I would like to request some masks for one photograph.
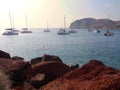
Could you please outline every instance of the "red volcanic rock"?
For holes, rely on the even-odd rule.
[[[45,74],[41,73],[43,74],[38,74],[35,76],[31,78],[30,83],[32,86],[38,89],[45,84]]]
[[[42,87],[42,90],[120,90],[120,71],[106,66],[101,62],[96,60],[91,60],[91,61],[80,68],[72,71],[57,79],[53,81]]]
[[[10,53],[5,52],[1,50],[0,51],[0,58],[4,58],[9,59],[11,58],[9,54]]]
[[[17,56],[15,56],[10,59],[17,60],[24,60],[24,58]]]
[[[18,86],[13,89],[14,90],[39,90],[34,88],[28,83],[26,82],[25,81],[23,86]]]
[[[57,56],[44,54],[41,60],[42,61],[57,61],[62,62],[62,60]]]
[[[50,62],[43,62],[36,64],[32,66],[31,75],[33,76],[37,74],[38,73],[44,73],[47,80],[50,81],[61,76],[67,72],[69,71],[69,67],[63,63],[56,61],[52,61]]]
[[[30,66],[29,62],[25,62],[21,60],[17,60],[7,59],[0,58],[0,69],[1,69],[7,73],[9,75],[11,80],[12,80],[13,84],[13,86],[19,84],[23,84],[21,83],[27,79],[27,75],[30,69],[31,65]]]
[[[57,56],[44,54],[42,57],[38,57],[31,60],[31,64],[36,64],[42,62],[55,61],[63,62],[62,61],[58,56]]]

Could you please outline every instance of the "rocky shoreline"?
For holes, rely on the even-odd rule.
[[[105,66],[103,63],[97,60],[92,60],[86,64],[81,67],[80,68],[78,64],[74,65],[67,65],[64,63],[62,61],[58,56],[50,55],[48,55],[46,54],[41,57],[38,57],[33,59],[29,61],[25,61],[24,58],[16,56],[15,57],[11,57],[10,54],[1,50],[0,51],[0,70],[2,70],[9,78],[12,83],[10,88],[12,89],[10,90],[120,90],[120,70],[117,70],[110,67]]]

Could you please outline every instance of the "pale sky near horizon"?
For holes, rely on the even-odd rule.
[[[46,27],[46,26],[47,20],[50,28],[62,27],[63,26],[63,22],[64,14],[66,17],[66,24],[68,28],[69,26],[69,25],[73,20],[85,18],[90,17],[99,19],[100,18],[108,18],[108,14],[110,17],[110,19],[115,20],[120,20],[120,0],[0,0],[0,29],[3,30],[7,27],[10,27],[9,13],[8,12],[10,11],[12,16],[14,19],[15,26],[16,28],[20,28],[25,27],[25,13],[27,14],[28,22],[28,26],[32,28],[42,28]]]

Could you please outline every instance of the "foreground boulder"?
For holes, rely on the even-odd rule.
[[[4,58],[9,59],[11,58],[9,53],[5,52],[1,50],[0,51],[0,58]]]
[[[38,57],[31,60],[31,64],[34,64],[42,62],[55,61],[62,62],[62,60],[57,56],[44,54],[42,57]]]
[[[42,83],[43,85],[57,78],[62,76],[63,74],[67,73],[70,69],[66,64],[56,61],[52,61],[50,62],[43,62],[33,65],[31,71],[31,76],[32,74],[31,78],[32,77],[38,74],[38,73],[42,73],[45,74],[45,77],[43,82],[45,83]]]
[[[38,89],[45,84],[46,84],[46,81],[45,74],[41,73],[42,74],[37,74],[37,75],[31,78],[30,83],[32,86]]]
[[[15,56],[10,59],[17,60],[24,60],[24,58],[23,57]]]
[[[30,69],[31,65],[30,66],[29,62],[25,62],[21,60],[17,60],[7,59],[0,58],[0,69],[1,69],[9,75],[11,80],[12,80],[13,84],[13,86],[19,85],[24,83],[23,82],[27,79],[28,73]]]
[[[0,71],[0,90],[11,90],[10,87],[11,83],[8,76],[1,70]]]
[[[62,77],[51,82],[41,88],[43,90],[120,90],[120,71],[106,66],[101,62],[96,60],[93,60],[91,61],[80,68],[78,69],[76,69],[66,74]]]

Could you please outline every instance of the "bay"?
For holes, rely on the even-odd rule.
[[[88,31],[83,29],[78,30],[77,29],[78,33],[72,33],[68,35],[57,35],[58,28],[52,28],[51,27],[50,32],[43,32],[43,29],[32,29],[33,33],[26,34],[22,34],[11,36],[0,35],[0,49],[9,53],[10,53],[11,56],[19,56],[24,58],[28,61],[33,58],[40,57],[44,55],[45,54],[55,55],[60,57],[63,61],[64,63],[69,64],[73,63],[76,64],[78,63],[81,66],[86,63],[93,59],[96,59],[102,61],[104,64],[117,69],[120,69],[120,31],[118,30],[113,30],[111,31],[115,34],[113,36],[105,37],[104,34],[105,30],[101,30],[101,33],[89,32]]]

